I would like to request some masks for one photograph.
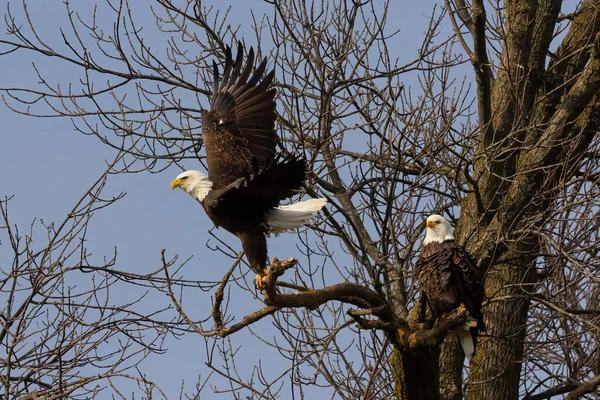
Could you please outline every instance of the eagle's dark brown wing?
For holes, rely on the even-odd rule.
[[[465,305],[471,316],[477,320],[479,330],[485,330],[481,306],[484,299],[484,293],[483,286],[477,272],[475,264],[468,253],[453,241],[446,241],[441,243],[434,242],[425,246],[416,264],[416,276],[419,282],[419,286],[426,296],[433,313],[437,316],[451,311],[461,304]]]
[[[277,206],[281,201],[291,197],[297,193],[301,188],[305,178],[306,170],[306,164],[305,160],[296,158],[292,156],[284,159],[277,158],[266,165],[264,169],[260,170],[255,170],[250,174],[233,182],[224,189],[215,191],[213,196],[218,198],[223,201],[233,198],[242,198],[253,202],[260,203],[262,209],[269,210]]]
[[[231,49],[227,47],[224,71],[220,80],[217,66],[214,63],[214,87],[210,110],[203,110],[202,133],[207,156],[209,179],[213,182],[215,189],[223,188],[251,171],[254,163],[260,171],[274,158],[276,139],[274,124],[276,118],[274,97],[276,89],[268,89],[274,75],[274,70],[261,80],[266,67],[266,58],[262,61],[251,76],[254,60],[254,50],[250,49],[245,66],[242,71],[243,50],[240,43],[235,61],[231,55]]]
[[[457,290],[458,300],[465,305],[471,316],[477,320],[479,330],[485,331],[485,324],[483,320],[483,315],[481,309],[485,296],[483,284],[478,274],[476,265],[468,252],[461,247],[455,244],[452,255],[453,258],[451,264],[454,270],[455,283]]]

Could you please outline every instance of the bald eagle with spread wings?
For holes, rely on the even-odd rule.
[[[416,263],[416,278],[433,314],[438,318],[464,304],[471,319],[476,321],[477,326],[464,325],[451,332],[459,337],[465,354],[469,360],[475,355],[478,333],[486,329],[481,308],[484,297],[484,289],[478,274],[476,265],[467,251],[455,242],[450,223],[441,216],[435,214],[428,217],[426,223],[426,235],[423,249]]]
[[[306,162],[302,159],[276,154],[275,109],[275,89],[269,88],[275,72],[270,72],[263,78],[267,62],[266,57],[252,73],[254,62],[254,50],[250,48],[245,68],[242,64],[243,50],[240,42],[236,59],[232,60],[231,49],[227,47],[223,76],[219,77],[218,66],[213,62],[213,92],[210,110],[202,110],[202,135],[208,167],[208,176],[199,171],[192,170],[184,171],[171,182],[172,189],[179,187],[200,202],[208,216],[217,227],[222,227],[239,238],[250,266],[257,273],[256,282],[258,289],[264,289],[263,279],[267,272],[267,248],[266,235],[300,227],[326,204],[327,200],[322,198],[309,200],[282,206],[280,202],[293,196],[302,188],[306,173]]]

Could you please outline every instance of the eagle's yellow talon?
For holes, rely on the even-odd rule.
[[[267,285],[267,280],[269,272],[269,270],[268,269],[264,269],[261,273],[257,273],[255,279],[255,284],[257,288],[260,292],[264,292],[265,289],[266,291]]]

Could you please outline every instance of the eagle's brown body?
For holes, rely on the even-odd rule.
[[[264,169],[259,170],[255,176],[246,178],[242,177],[242,181],[233,183],[223,189],[213,189],[204,200],[202,204],[208,216],[217,227],[221,227],[234,234],[240,239],[247,258],[253,270],[262,272],[266,268],[267,254],[266,234],[269,227],[265,220],[267,213],[279,204],[281,200],[291,197],[301,188],[305,173],[305,161],[291,158],[283,161],[274,161]],[[234,187],[239,183],[239,188]]]
[[[283,200],[291,197],[301,188],[305,177],[306,161],[293,158],[282,159],[275,153],[276,135],[274,124],[276,119],[274,96],[276,91],[269,88],[274,75],[273,70],[263,78],[266,67],[266,58],[251,74],[254,63],[254,51],[250,50],[246,64],[242,70],[242,51],[241,46],[234,61],[231,56],[231,51],[227,47],[224,71],[220,79],[216,63],[214,67],[214,87],[210,110],[203,110],[202,135],[207,157],[208,178],[212,183],[212,189],[202,201],[206,213],[216,226],[221,227],[239,237],[251,267],[258,273],[262,273],[266,267],[267,256],[266,235],[268,228],[265,216]]]
[[[465,306],[471,317],[477,320],[478,328],[472,328],[471,333],[475,347],[478,332],[485,330],[485,326],[481,309],[484,298],[483,286],[477,272],[475,264],[468,253],[453,240],[446,240],[442,242],[433,242],[425,245],[421,254],[416,263],[416,277],[422,290],[433,313],[437,317],[456,309],[462,302]]]

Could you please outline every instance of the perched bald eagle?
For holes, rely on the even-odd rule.
[[[435,214],[428,217],[426,223],[426,236],[423,243],[424,247],[416,263],[416,278],[433,314],[437,317],[449,312],[464,304],[469,313],[471,318],[477,321],[477,327],[466,326],[457,328],[453,333],[459,336],[465,354],[470,361],[475,353],[478,333],[486,329],[481,309],[484,296],[484,289],[477,272],[476,265],[467,251],[455,242],[450,223],[441,216]]]
[[[254,62],[254,50],[250,49],[246,65],[242,70],[243,49],[240,43],[236,59],[232,60],[231,49],[227,46],[224,72],[220,79],[217,65],[213,62],[214,78],[211,108],[202,112],[202,135],[208,167],[208,176],[199,171],[189,170],[182,173],[170,184],[173,189],[179,187],[200,202],[209,217],[217,227],[222,227],[238,237],[250,265],[257,275],[257,287],[263,288],[262,279],[267,272],[267,250],[266,235],[300,227],[326,204],[326,199],[313,199],[289,205],[279,206],[280,201],[290,198],[302,188],[306,172],[306,164],[304,160],[293,157],[286,157],[276,154],[275,109],[275,89],[268,89],[274,75],[274,70],[262,78],[267,62],[266,57],[251,75]]]

